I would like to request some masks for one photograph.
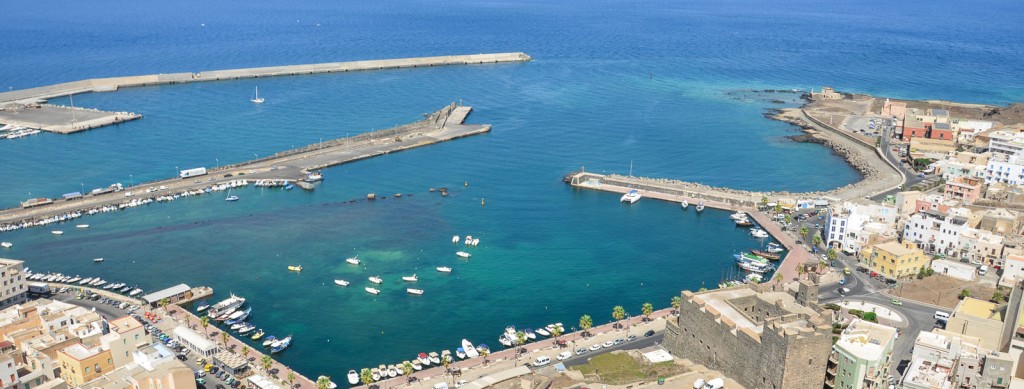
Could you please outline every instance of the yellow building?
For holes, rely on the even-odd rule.
[[[930,259],[924,252],[912,244],[902,244],[896,241],[890,241],[866,247],[862,251],[862,261],[872,270],[890,278],[895,279],[917,275],[920,269],[929,265]]]
[[[990,302],[969,297],[965,297],[958,304],[947,322],[946,331],[976,337],[981,340],[981,346],[987,349],[996,350],[1000,348],[1000,343],[1003,338],[1004,327],[1003,323],[1006,306],[1000,306]]]
[[[58,358],[61,368],[61,377],[70,387],[77,387],[102,375],[113,370],[114,366],[112,356],[109,350],[101,350],[100,346],[89,348],[80,343],[64,348],[58,352]]]

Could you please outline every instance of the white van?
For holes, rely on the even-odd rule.
[[[572,353],[571,351],[566,351],[557,355],[556,359],[560,361],[565,360],[571,358],[573,354]]]
[[[983,276],[987,273],[988,267],[987,265],[982,265],[978,270],[978,274]]]
[[[948,321],[950,314],[945,312],[940,311],[936,311],[933,317],[936,321],[937,320],[944,322]]]
[[[545,356],[538,356],[533,363],[533,366],[538,367],[550,364],[551,360],[549,357]]]

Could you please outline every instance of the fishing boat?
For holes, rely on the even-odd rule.
[[[378,289],[370,287],[366,287],[365,290],[367,292],[374,295],[377,295],[381,292]]]
[[[359,265],[361,262],[356,255],[353,257],[347,258],[346,261],[347,263],[355,265]]]
[[[335,279],[334,282],[335,284],[340,286],[347,287],[349,284],[349,282],[345,280],[341,279]]]
[[[417,282],[418,280],[418,278],[416,274],[415,273],[411,276],[404,276],[402,277],[403,281],[408,282]]]
[[[751,253],[758,256],[771,260],[777,260],[781,259],[781,254],[777,253],[771,253],[766,251],[758,250],[754,249],[756,250],[751,250]]]
[[[76,228],[82,229],[86,229],[90,227],[90,225],[88,224],[80,224],[76,225]]]
[[[255,89],[255,93],[254,97],[249,100],[253,103],[258,104],[264,103],[264,98],[259,97],[258,92],[258,86],[256,86]]]
[[[383,281],[381,277],[379,276],[372,276],[368,278],[369,281],[374,284],[382,284]]]
[[[767,245],[766,251],[773,253],[780,253],[785,250],[782,246],[774,242],[772,242]]]
[[[421,289],[409,288],[407,288],[407,293],[410,294],[417,295],[421,295],[425,292]]]
[[[54,235],[62,235],[65,233],[62,231],[58,230],[54,230],[50,232]]]
[[[297,272],[301,272],[303,269],[304,268],[300,265],[296,265],[298,266],[288,266],[288,270],[290,271]]]
[[[733,255],[737,262],[749,261],[754,262],[763,263],[767,264],[768,260],[766,258],[750,253],[742,252]]]
[[[246,299],[242,297],[232,294],[226,299],[221,301],[214,305],[209,307],[209,317],[216,317],[221,315],[225,312],[236,309],[245,303]]]
[[[13,247],[13,243],[5,241],[4,242],[0,242],[0,247],[6,248],[10,248]]]
[[[737,227],[750,227],[754,226],[754,223],[747,218],[744,218],[740,219],[734,220],[734,222]]]
[[[457,244],[460,240],[460,236],[458,235],[454,235],[452,239],[452,243],[455,244]]]
[[[263,343],[261,344],[265,347],[269,347],[276,341],[276,337],[272,335],[270,335],[265,338]]]
[[[680,204],[681,208],[685,210],[688,209],[689,205],[688,201],[684,199],[685,200],[682,200]]]
[[[95,263],[99,263],[104,262],[104,258],[100,257],[101,258],[94,258],[93,261]]]
[[[204,300],[199,302],[196,308],[198,312],[202,312],[209,308],[210,304],[206,301]]]
[[[770,236],[765,230],[758,228],[755,228],[751,229],[750,234],[756,238],[767,238]]]
[[[627,193],[620,197],[620,202],[627,202],[632,204],[640,200],[642,196],[637,189],[630,189]]]
[[[350,370],[347,375],[348,383],[349,381],[350,385],[355,385],[359,383],[360,379],[359,374],[354,370]]]
[[[437,365],[441,363],[439,356],[436,352],[431,352],[427,355],[429,359],[432,364]]]
[[[453,270],[449,267],[442,266],[438,267],[435,269],[439,272],[446,273],[451,273],[452,271]]]
[[[465,359],[467,356],[465,352],[463,347],[458,347],[456,350],[456,356],[460,359]]]
[[[424,366],[428,366],[432,363],[431,362],[427,354],[422,352],[418,354],[418,356],[417,361],[421,363]]]
[[[271,354],[280,352],[287,348],[290,344],[292,338],[293,337],[289,336],[280,341],[277,346],[272,346],[271,350]]]
[[[244,310],[239,310],[232,313],[224,323],[228,325],[233,325],[238,323],[242,323],[250,315],[252,308],[250,307]]]
[[[740,211],[735,212],[737,213],[732,214],[729,216],[732,220],[736,220],[747,219],[748,215],[744,212]]]
[[[456,251],[456,255],[462,258],[470,258],[471,256],[471,254],[467,252],[462,251],[458,251],[457,253]]]
[[[479,356],[479,353],[476,347],[474,347],[472,343],[466,339],[463,339],[461,343],[462,345],[462,349],[465,351],[467,358],[474,358]]]
[[[312,172],[308,173],[306,178],[303,180],[306,182],[312,183],[314,182],[321,181],[323,178],[322,174],[318,171],[316,172]]]
[[[542,336],[547,337],[551,336],[551,333],[545,328],[539,328],[533,331],[538,335]]]
[[[265,334],[264,330],[260,329],[256,331],[251,337],[252,340],[259,340]]]
[[[699,213],[703,211],[705,207],[705,206],[702,200],[701,202],[698,203],[695,208],[695,211]]]

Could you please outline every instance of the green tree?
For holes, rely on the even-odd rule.
[[[557,339],[558,337],[562,335],[563,331],[562,327],[558,326],[552,326],[552,330],[550,331],[553,337]]]
[[[786,214],[784,217],[784,220],[787,225],[792,223],[792,217],[790,214]]]
[[[363,368],[360,373],[360,380],[364,385],[368,385],[374,382],[373,377],[371,371],[367,368]]]
[[[807,271],[806,267],[802,265],[798,265],[796,271],[797,269],[798,277],[799,275],[801,279],[803,275],[807,273]]]
[[[209,325],[210,318],[207,316],[203,316],[200,320],[200,324],[203,329],[204,329],[204,333],[209,340],[209,334],[207,330],[207,329]]]
[[[289,371],[287,376],[287,380],[290,388],[294,386],[294,381],[296,377],[293,371]]]
[[[1001,291],[997,290],[993,293],[992,297],[992,301],[998,304],[1002,302],[1003,301],[1005,297],[1003,293]]]
[[[441,360],[443,367],[444,365],[446,380],[447,382],[447,377],[453,373],[449,370],[449,366],[451,363],[451,359],[450,355],[444,355]],[[517,336],[523,332],[519,331],[521,332],[517,332]],[[517,360],[519,354],[517,349]],[[525,339],[525,334],[523,334],[523,338]]]
[[[272,366],[273,362],[272,358],[268,355],[265,355],[261,358],[260,363],[264,371],[269,371],[270,367]]]
[[[769,201],[769,199],[768,197],[763,195],[760,201],[760,203],[762,206],[766,206]]]
[[[805,226],[801,226],[799,232],[800,236],[803,237],[807,235],[809,231],[807,227]]]
[[[866,312],[862,315],[862,319],[868,321],[877,323],[877,314],[874,312]]]
[[[227,331],[222,331],[220,335],[221,335],[221,340],[224,347],[227,347],[228,342],[229,338],[229,333],[228,335]]]
[[[969,290],[965,289],[964,289],[959,293],[959,297],[962,299],[967,297],[971,297],[971,293]]]
[[[652,304],[648,302],[645,302],[642,306],[642,313],[644,316],[644,320],[645,322],[650,320],[650,315],[653,313],[654,309]]]
[[[679,310],[681,305],[681,297],[679,296],[673,296],[671,300],[671,305],[675,313],[679,314]]]
[[[815,235],[812,240],[812,243],[815,245],[813,246],[818,246],[822,243],[822,239],[820,235]]]
[[[414,369],[412,365],[409,361],[405,361],[400,367],[402,370],[405,376],[409,376],[413,373]]]
[[[159,299],[158,306],[165,312],[163,313],[167,314],[167,310],[166,308],[170,303],[169,299],[165,298],[160,300]]]
[[[579,321],[579,325],[583,332],[585,338],[588,334],[588,330],[592,327],[593,323],[592,319],[590,315],[582,315]]]
[[[836,250],[830,248],[830,249],[827,250],[826,255],[829,260],[834,260],[837,258],[838,254]]]
[[[316,382],[317,389],[328,389],[330,386],[330,378],[327,376],[323,375],[319,376]]]
[[[526,341],[526,334],[522,331],[518,331],[514,334],[516,335],[515,342],[517,346],[515,353],[516,353],[516,360],[518,360],[520,353],[519,347],[521,347]]]
[[[250,348],[247,346],[243,346],[241,353],[242,353],[243,357],[243,358],[247,358],[247,357],[250,352]]]
[[[617,321],[621,321],[624,318],[626,313],[624,308],[621,306],[615,306],[613,309],[612,315],[613,319]],[[617,328],[621,327],[617,322],[614,326]]]

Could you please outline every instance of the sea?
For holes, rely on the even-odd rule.
[[[467,122],[493,124],[490,133],[326,169],[315,191],[248,188],[232,192],[242,200],[229,204],[216,194],[79,219],[70,224],[0,234],[16,245],[0,256],[25,260],[32,270],[97,276],[154,291],[180,283],[213,286],[216,301],[232,292],[246,297],[253,308],[252,323],[278,337],[294,335],[291,348],[274,356],[304,375],[343,377],[347,370],[411,360],[417,353],[457,348],[462,338],[498,347],[497,337],[507,325],[537,328],[556,321],[573,328],[586,313],[598,324],[609,322],[616,304],[638,317],[645,302],[664,309],[681,290],[712,287],[735,274],[731,254],[764,244],[732,224],[724,211],[708,210],[699,215],[676,204],[646,199],[632,205],[619,204],[617,194],[572,189],[560,179],[575,170],[679,179],[752,190],[824,191],[859,180],[859,173],[823,146],[789,141],[797,128],[762,117],[767,109],[800,105],[799,94],[822,86],[899,98],[1006,104],[1024,96],[1024,28],[1016,18],[1024,12],[1024,3],[1013,1],[722,1],[616,0],[518,1],[458,0],[150,2],[9,0],[0,3],[0,89],[17,89],[87,78],[385,58],[524,51],[535,59],[525,63],[442,67],[286,77],[133,88],[73,96],[75,106],[142,113],[142,120],[71,135],[44,134],[0,142],[0,207],[16,207],[21,200],[169,177],[181,169],[229,164],[312,143],[411,122],[454,101],[475,108]],[[407,296],[401,277],[416,273],[423,296]],[[362,291],[374,274],[385,279],[380,296]],[[451,244],[452,235],[479,237],[477,247]],[[248,102],[257,85],[266,104]],[[344,258],[359,255],[361,266],[346,265]],[[388,197],[374,202],[364,200],[369,192]],[[473,253],[468,261],[455,256],[460,249]],[[436,266],[453,267],[451,275],[435,272]],[[333,279],[350,280],[349,288],[335,286]],[[303,265],[302,273],[287,272],[288,265]],[[447,198],[428,190],[449,187]]]

